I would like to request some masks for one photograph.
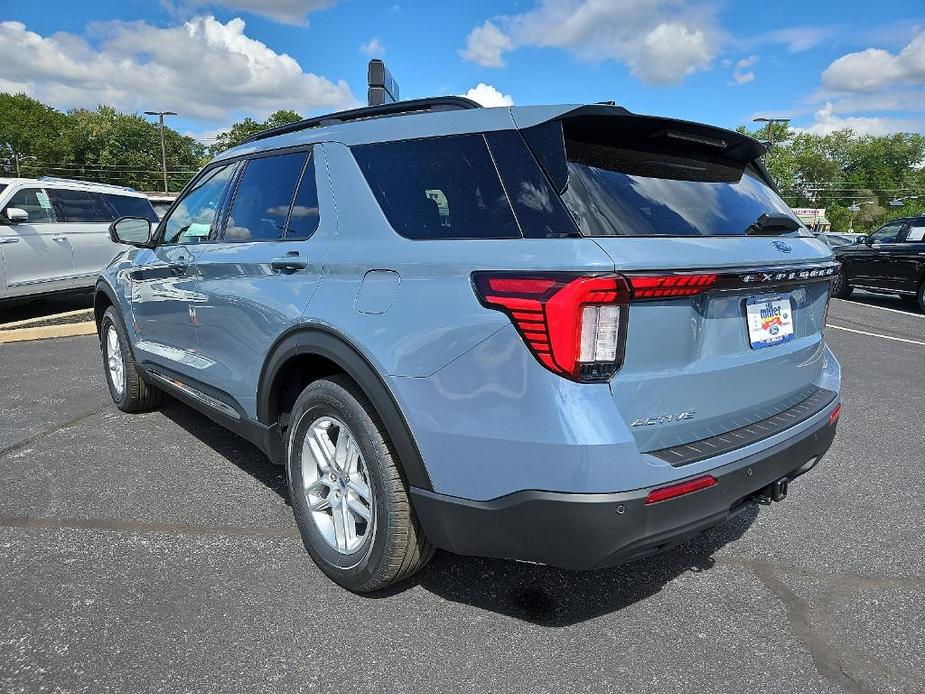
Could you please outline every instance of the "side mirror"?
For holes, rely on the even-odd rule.
[[[5,221],[11,224],[25,223],[28,222],[29,215],[27,211],[20,208],[8,207],[5,211]]]
[[[126,216],[118,219],[109,226],[109,233],[110,237],[113,242],[131,245],[141,247],[145,247],[149,246],[152,239],[152,225],[150,220],[140,217],[132,217]]]
[[[858,237],[856,243],[859,244],[866,245],[870,245],[871,241],[871,237],[869,235],[866,235]]]

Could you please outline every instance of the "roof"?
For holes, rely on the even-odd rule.
[[[65,189],[84,190],[91,190],[95,192],[103,192],[133,197],[144,197],[144,194],[129,187],[90,181],[85,181],[47,176],[36,178],[0,178],[0,183],[5,185],[24,184]]]
[[[736,132],[703,124],[664,117],[635,114],[621,107],[607,104],[571,104],[492,108],[464,106],[436,109],[414,108],[415,104],[446,103],[447,98],[400,102],[384,107],[371,107],[317,117],[257,134],[254,138],[217,155],[213,162],[269,150],[326,142],[336,142],[349,146],[391,141],[526,128],[564,117],[593,116],[611,116],[631,118],[637,124],[642,123],[650,131],[682,131],[692,138],[712,140],[722,145],[727,156],[752,161],[765,152],[766,147],[754,139]]]

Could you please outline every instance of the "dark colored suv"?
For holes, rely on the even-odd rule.
[[[833,295],[839,298],[848,298],[855,287],[880,293],[897,294],[909,303],[917,306],[925,314],[925,216],[893,220],[869,235],[858,240],[858,243],[834,249],[835,256],[842,264],[842,269],[834,284]]]

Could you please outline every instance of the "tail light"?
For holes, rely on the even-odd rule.
[[[556,273],[540,273],[522,274],[480,272],[473,275],[474,285],[481,300],[487,307],[506,312],[537,359],[547,368],[555,373],[577,381],[588,382],[606,381],[622,365],[627,323],[627,306],[631,297],[631,290],[625,278],[619,275],[594,275],[584,276]]]
[[[641,275],[630,275],[630,281],[634,299],[647,299],[668,298],[692,296],[708,291],[716,284],[718,278],[717,274],[685,274],[663,275]]]

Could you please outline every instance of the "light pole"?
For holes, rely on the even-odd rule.
[[[169,111],[145,111],[145,115],[158,116],[159,118],[159,126],[162,160],[162,164],[164,187],[164,192],[168,194],[168,181],[166,159],[165,139],[164,132],[164,117],[178,115],[177,113]]]
[[[15,164],[16,173],[16,177],[20,178],[21,176],[20,163],[29,160],[36,160],[36,157],[31,155],[25,156],[20,155],[14,152],[12,156]]]
[[[853,233],[853,223],[854,217],[856,213],[860,212],[862,204],[863,205],[873,204],[876,201],[870,200],[862,201],[859,204],[852,201],[852,205],[848,206],[847,210],[852,213],[849,219],[849,224],[848,233]]]
[[[772,128],[774,123],[789,123],[791,119],[789,118],[754,117],[752,122],[763,122],[767,123],[767,139],[769,148],[773,143],[773,132]]]

